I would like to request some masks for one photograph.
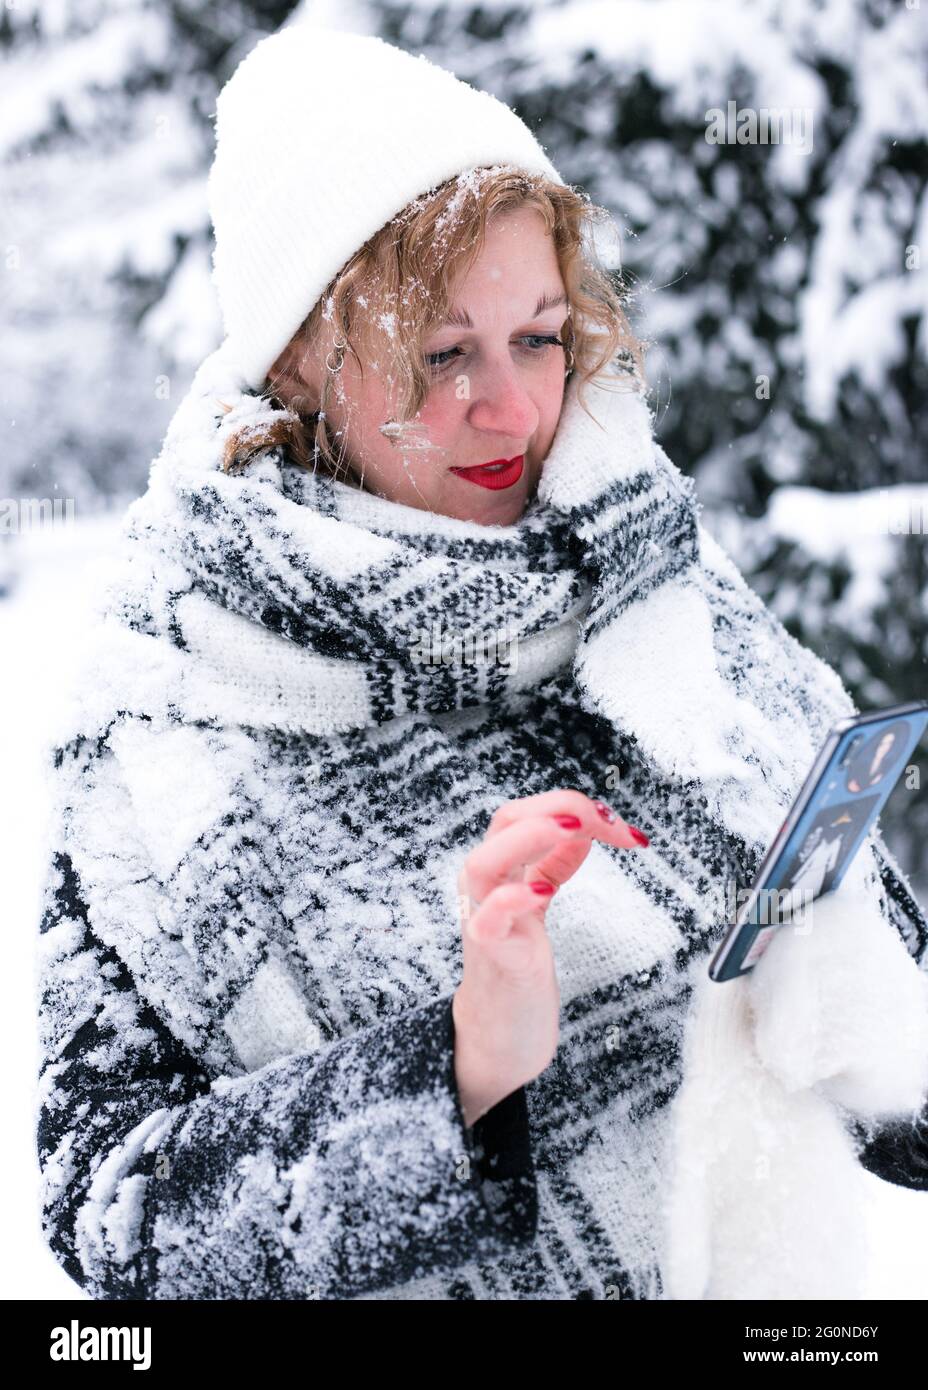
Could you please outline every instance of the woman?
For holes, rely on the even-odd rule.
[[[871,739],[861,752],[856,764],[851,769],[847,782],[848,791],[858,792],[871,786],[882,779],[892,766],[893,760],[890,755],[897,738],[903,741],[908,728],[903,722],[884,731],[880,737]]]
[[[826,840],[822,827],[817,827],[803,847],[799,861],[788,883],[789,891],[795,902],[812,902],[822,890],[827,876],[834,873],[839,861],[843,837],[840,833]]]
[[[440,69],[371,38],[293,27],[259,43],[222,90],[210,191],[226,342],[200,368],[127,522],[125,550],[80,688],[55,735],[56,845],[43,920],[40,1154],[47,1239],[67,1271],[98,1298],[626,1298],[836,1296],[860,1288],[865,1272],[858,1145],[878,1127],[897,1181],[918,1183],[905,1147],[928,1087],[925,920],[883,844],[871,840],[804,940],[783,933],[751,974],[718,986],[706,976],[732,874],[746,887],[830,724],[854,707],[835,674],[786,634],[698,523],[692,487],[654,443],[636,345],[589,237],[595,209],[565,184],[515,113]],[[348,76],[378,112],[335,101]]]

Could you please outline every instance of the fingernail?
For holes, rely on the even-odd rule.
[[[543,881],[534,881],[529,885],[535,893],[542,895],[550,895],[554,893],[555,889],[553,884]]]
[[[602,801],[596,801],[594,804],[599,815],[606,821],[612,823],[618,819],[617,813],[610,807]]]
[[[639,828],[632,826],[628,826],[629,831],[636,843],[642,846],[648,846],[650,843],[649,839]]]
[[[577,816],[570,814],[558,814],[552,818],[562,827],[568,829],[575,829],[580,828],[582,822]]]

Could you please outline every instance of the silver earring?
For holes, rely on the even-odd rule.
[[[326,362],[326,367],[329,372],[336,373],[342,369],[347,342],[337,337],[332,347],[337,355],[337,361],[335,365],[331,364],[332,351],[327,355]]]

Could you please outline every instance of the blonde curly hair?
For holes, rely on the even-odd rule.
[[[331,389],[336,388],[345,353],[350,351],[364,373],[359,349],[371,350],[371,360],[392,362],[392,381],[400,382],[394,419],[383,432],[397,444],[423,404],[434,379],[420,345],[450,311],[452,287],[480,255],[489,218],[526,207],[538,210],[551,237],[568,299],[563,336],[568,374],[578,372],[578,394],[584,409],[583,390],[609,364],[628,374],[631,390],[644,390],[644,342],[633,335],[621,304],[627,292],[617,290],[600,264],[591,240],[595,225],[612,217],[576,189],[509,166],[492,166],[459,173],[412,202],[361,246],[334,278],[271,367],[261,395],[278,414],[266,425],[235,431],[226,442],[221,466],[228,472],[239,472],[259,452],[279,445],[293,463],[348,479],[344,439],[338,449],[326,416]],[[309,350],[319,350],[326,332],[332,347],[326,358],[321,398],[313,400],[297,368]]]

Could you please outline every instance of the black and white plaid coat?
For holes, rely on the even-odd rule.
[[[52,813],[39,951],[42,1058],[37,1115],[45,1232],[64,1269],[97,1299],[535,1299],[853,1296],[865,1275],[855,1186],[865,1163],[903,1185],[926,1186],[919,1117],[928,1080],[927,919],[881,840],[868,838],[842,890],[821,901],[810,937],[778,936],[752,975],[720,986],[707,980],[707,960],[726,928],[731,886],[747,887],[830,725],[854,708],[835,673],[787,635],[698,520],[693,489],[653,440],[650,410],[635,390],[594,388],[583,411],[572,382],[537,495],[516,527],[483,527],[397,505],[301,470],[271,449],[233,476],[218,466],[227,431],[265,420],[271,408],[232,376],[219,351],[203,364],[126,523],[125,547],[79,681],[48,740]],[[618,851],[600,842],[546,910],[561,992],[561,1042],[551,1066],[465,1130],[454,1081],[451,1000],[462,973],[457,871],[501,802],[561,786],[602,798],[651,837],[647,851]],[[421,659],[462,633],[489,630],[509,641],[507,660]]]

